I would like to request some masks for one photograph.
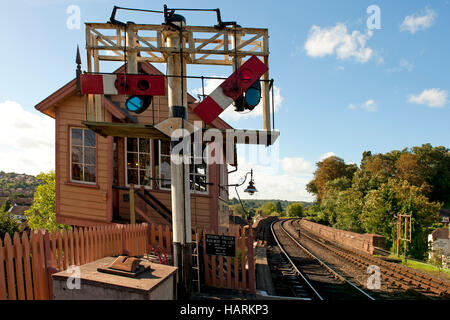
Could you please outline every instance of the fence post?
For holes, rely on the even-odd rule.
[[[56,273],[58,270],[52,266],[52,256],[50,244],[49,234],[46,230],[43,234],[44,238],[44,256],[46,275],[48,279],[47,284],[48,282],[48,298],[49,300],[53,300],[53,295],[52,278],[52,274]]]
[[[146,236],[146,248],[147,252],[151,252],[152,247],[151,244],[151,226],[148,222],[146,225],[147,238]]]
[[[248,278],[249,282],[249,289],[250,293],[254,293],[256,292],[255,273],[254,252],[253,247],[253,239],[251,225],[249,225],[247,240],[248,254],[248,266],[249,274]]]
[[[125,227],[123,226],[121,227],[122,231],[121,229],[122,241],[122,254],[125,255],[129,255],[129,253],[126,247],[126,236]]]
[[[134,185],[132,184],[130,184],[129,192],[129,196],[130,214],[130,222],[133,226],[136,222],[135,217],[135,202]]]

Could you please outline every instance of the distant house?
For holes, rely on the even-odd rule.
[[[249,224],[249,222],[245,219],[240,216],[240,215],[235,214],[234,215],[232,210],[229,210],[229,224],[228,229],[231,233],[235,233],[242,227],[247,227]]]
[[[25,211],[29,209],[31,207],[28,205],[22,205],[14,204],[8,211],[9,215],[14,218],[21,221],[22,222],[26,221]]]
[[[450,226],[444,228],[439,228],[433,231],[428,237],[428,241],[430,245],[431,249],[431,254],[430,252],[429,258],[436,258],[437,255],[442,257],[443,264],[448,266],[450,262]]]
[[[441,209],[439,217],[441,223],[446,224],[444,225],[449,225],[450,221],[450,209]]]
[[[23,206],[28,206],[28,207],[32,205],[33,199],[34,198],[29,198],[19,197],[14,200],[14,202],[15,204]]]

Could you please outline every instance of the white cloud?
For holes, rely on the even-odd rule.
[[[310,174],[313,170],[314,168],[312,163],[303,159],[303,158],[298,157],[292,158],[287,157],[285,158],[280,159],[280,163],[282,168],[284,172],[289,174],[298,175]]]
[[[410,95],[407,102],[426,105],[430,107],[440,107],[444,106],[447,102],[448,91],[439,89],[433,88],[431,89],[427,89],[418,95]]]
[[[412,71],[414,68],[414,64],[409,62],[409,61],[404,58],[402,58],[399,63],[400,67],[405,69],[409,71]]]
[[[338,23],[335,27],[324,28],[314,25],[310,29],[307,41],[306,41],[304,46],[308,55],[313,58],[336,54],[338,59],[347,60],[352,59],[357,62],[361,63],[365,63],[370,60],[374,52],[370,47],[366,47],[367,40],[371,38],[373,34],[369,29],[365,35],[359,31],[355,30],[350,33],[347,29],[346,25],[342,23]]]
[[[373,112],[377,111],[377,106],[375,102],[376,101],[369,99],[371,100],[368,100],[362,105],[363,109],[367,110],[368,111]]]
[[[418,14],[414,14],[406,16],[400,27],[400,31],[409,31],[412,35],[419,30],[422,30],[430,27],[434,21],[436,17],[436,12],[431,9],[427,8]]]
[[[220,118],[224,119],[225,121],[234,120],[234,121],[252,117],[262,116],[263,112],[263,97],[260,102],[251,112],[247,111],[240,113],[235,111],[233,105],[230,105],[225,111],[221,113]],[[204,94],[208,95],[218,87],[224,80],[218,79],[206,79],[204,89]],[[274,85],[273,89],[274,95],[274,108],[276,113],[281,107],[282,103],[284,99],[280,92],[280,88]],[[194,96],[203,92],[202,88],[197,88],[191,91],[194,95]],[[272,103],[272,90],[270,90],[270,103]],[[219,76],[223,78],[225,76]]]
[[[335,156],[334,152],[328,152],[324,154],[323,153],[320,157],[319,155],[319,161],[322,161],[327,158],[333,156]]]
[[[40,115],[34,112],[25,110],[21,105],[13,101],[5,101],[0,103],[0,111],[2,115],[0,118],[0,170],[8,172],[26,173],[36,175],[42,171],[46,172],[55,168],[55,127],[54,120],[44,115]]]
[[[258,192],[251,196],[244,192],[249,180],[239,188],[238,186],[239,197],[247,199],[276,199],[294,201],[314,201],[314,196],[306,191],[306,184],[313,179],[313,165],[301,158],[283,158],[279,160],[283,169],[275,173],[271,167],[262,166],[247,162],[243,157],[238,157],[238,171],[234,173],[230,174],[230,183],[238,183],[241,178],[253,168],[255,185]],[[237,197],[234,186],[229,189],[230,194],[230,198]]]
[[[378,109],[377,103],[374,100],[370,99],[365,102],[361,104],[350,104],[348,107],[348,109],[352,110],[361,109],[371,112],[376,112]]]
[[[386,70],[389,72],[405,71],[404,70],[411,72],[414,69],[415,65],[404,58],[401,58],[398,65],[399,66],[392,68]]]

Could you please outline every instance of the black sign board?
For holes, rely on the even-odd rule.
[[[206,253],[207,255],[226,256],[235,257],[235,236],[230,236],[210,234],[205,234]]]

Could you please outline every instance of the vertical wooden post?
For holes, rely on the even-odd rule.
[[[10,234],[6,233],[4,240],[6,264],[6,275],[8,291],[8,299],[11,300],[16,300],[17,298],[15,281],[14,264],[14,249],[12,244]]]
[[[47,280],[48,288],[48,298],[53,301],[52,273],[53,274],[57,272],[57,269],[52,266],[52,259],[50,241],[49,237],[49,233],[47,231],[43,234],[44,236],[44,257],[46,274],[48,281]]]
[[[242,228],[241,230],[240,242],[241,254],[241,274],[242,276],[241,287],[244,291],[247,287],[247,277],[246,260],[247,262],[246,255],[246,246],[245,231],[244,233]]]
[[[235,249],[234,268],[234,288],[237,289],[239,288],[239,262],[238,257],[240,240],[239,242],[240,233],[239,235],[239,229],[237,229],[235,233]]]
[[[205,285],[209,285],[211,282],[209,263],[210,260],[207,254],[206,253],[206,242],[205,237],[206,231],[204,230],[202,230],[202,241],[201,239],[203,246],[203,261],[204,269],[205,281]]]
[[[22,245],[20,241],[19,233],[15,233],[13,238],[15,253],[15,270],[17,289],[17,295],[19,300],[25,300],[25,289],[23,273],[22,254]],[[3,268],[3,265],[1,265],[0,268]]]
[[[151,252],[151,226],[150,224],[146,224],[146,248],[147,252]]]
[[[271,121],[270,117],[271,113],[270,108],[270,103],[269,80],[269,71],[268,71],[262,76],[262,80],[264,80],[262,84],[263,106],[263,118],[264,130],[271,130]],[[267,66],[268,67],[269,65],[268,56],[264,56],[263,61]]]
[[[0,300],[5,300],[7,299],[6,290],[6,281],[5,283],[6,278],[5,274],[4,265],[6,259],[5,258],[5,249],[2,244],[2,240],[0,239],[0,286]]]
[[[401,219],[400,221],[400,216],[398,213],[397,220],[397,249],[396,247],[397,251],[397,257],[400,257],[400,225]]]
[[[227,273],[226,280],[227,280],[226,284],[227,288],[233,288],[233,286],[231,278],[231,262],[232,258],[228,256],[227,258],[226,256],[227,268]]]
[[[248,267],[249,273],[248,277],[249,283],[249,289],[250,293],[254,293],[256,292],[255,271],[254,254],[253,245],[253,239],[251,225],[249,225],[248,233],[247,238],[248,258]]]
[[[32,273],[30,257],[30,246],[27,233],[23,233],[22,236],[23,254],[24,260],[23,258],[24,264],[26,291],[26,300],[34,300],[33,289],[32,277]],[[1,300],[2,282],[2,276],[3,268],[4,267],[0,267],[0,298]],[[3,263],[1,255],[2,250],[1,245],[1,240],[0,242],[0,264],[3,266]],[[6,294],[6,289],[4,291]],[[4,278],[4,273],[3,276]]]
[[[223,288],[224,286],[224,275],[225,277],[224,270],[224,258],[223,256],[219,256],[219,266],[218,273],[219,279],[218,284],[220,288]]]
[[[135,49],[137,45],[135,34],[137,31],[134,23],[128,21],[127,26],[126,40],[128,52],[127,53],[127,72],[131,74],[137,74],[138,72],[137,51],[136,53]]]
[[[130,215],[130,222],[132,225],[135,224],[135,207],[134,190],[134,185],[132,184],[130,184],[129,197]]]
[[[407,260],[407,244],[408,240],[407,236],[408,224],[408,216],[405,215],[405,221],[404,238],[404,261],[406,264]]]

